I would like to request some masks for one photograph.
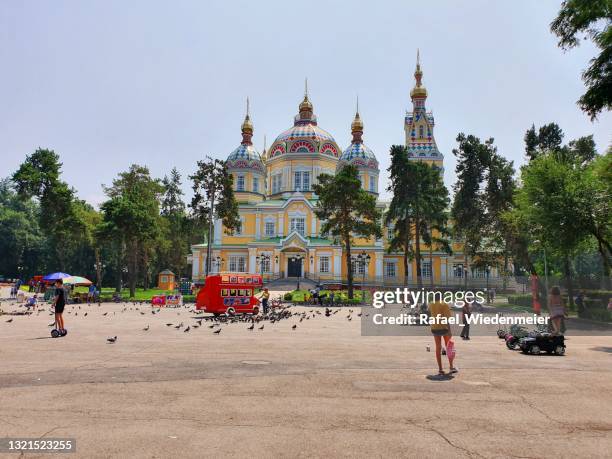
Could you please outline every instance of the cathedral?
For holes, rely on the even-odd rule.
[[[311,189],[320,173],[334,174],[339,166],[348,163],[357,166],[363,189],[379,197],[379,163],[375,154],[364,142],[364,124],[357,109],[351,125],[352,142],[343,150],[329,132],[320,127],[307,88],[291,127],[278,135],[270,147],[259,153],[252,142],[254,127],[248,110],[241,128],[243,141],[227,158],[227,167],[233,178],[236,199],[239,203],[240,227],[231,234],[226,234],[220,220],[215,222],[212,243],[211,272],[221,271],[259,273],[270,279],[306,277],[322,284],[333,284],[347,278],[345,255],[339,242],[320,234],[321,223],[313,212],[318,199]],[[378,240],[355,237],[352,252],[355,284],[400,285],[405,280],[401,253],[388,252],[387,247],[393,228],[384,228],[383,237]],[[434,135],[434,116],[426,108],[427,91],[422,82],[423,74],[417,54],[414,86],[410,93],[412,108],[405,113],[404,126],[407,151],[413,161],[426,161],[443,171],[443,156],[438,149]],[[438,285],[463,277],[463,258],[460,245],[454,244],[455,253],[451,255],[423,246],[422,276],[425,282],[432,279]],[[205,279],[207,243],[192,245],[192,277],[195,282]],[[416,282],[415,261],[409,266],[408,279]],[[378,199],[377,206],[384,211],[387,203]]]

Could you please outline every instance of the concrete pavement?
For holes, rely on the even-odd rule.
[[[461,372],[453,379],[437,380],[434,353],[425,351],[431,337],[362,337],[356,308],[348,321],[348,308],[328,318],[306,309],[308,321],[294,317],[250,331],[244,323],[225,325],[217,336],[206,325],[183,332],[199,318],[185,309],[164,309],[153,316],[150,306],[112,304],[67,307],[66,320],[69,336],[51,340],[48,324],[54,320],[47,310],[30,316],[5,315],[19,308],[2,300],[0,326],[0,437],[71,437],[77,439],[77,454],[68,457],[519,457],[607,457],[612,447],[612,339],[605,337],[571,337],[566,356],[527,356],[508,350],[496,336],[476,336],[469,342],[457,342],[457,365]],[[108,345],[105,338],[117,335],[117,343]],[[184,328],[173,328],[182,321]]]

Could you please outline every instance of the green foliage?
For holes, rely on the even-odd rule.
[[[447,238],[448,232],[446,227],[448,219],[446,211],[449,203],[448,192],[443,183],[442,176],[439,169],[424,162],[409,160],[408,152],[405,146],[391,146],[390,184],[387,190],[394,194],[385,218],[385,224],[394,226],[394,235],[390,242],[389,251],[401,250],[404,254],[404,273],[409,272],[406,268],[408,259],[416,258],[418,286],[422,287],[421,264],[422,259],[421,250],[421,238],[426,242],[431,249],[434,243],[450,252],[450,246]]]
[[[44,269],[44,262],[41,255],[44,239],[39,226],[39,206],[31,199],[20,199],[15,192],[9,179],[0,180],[0,273],[11,278],[22,276],[28,277]]]
[[[109,199],[101,205],[103,220],[99,228],[99,234],[108,240],[115,242],[114,246],[118,252],[116,258],[119,264],[118,270],[120,273],[123,267],[122,257],[124,249],[127,257],[129,283],[131,296],[134,296],[141,257],[145,259],[144,268],[148,270],[148,258],[152,249],[151,244],[159,235],[160,229],[159,201],[163,188],[159,181],[150,177],[148,168],[133,164],[128,171],[120,173],[118,178],[114,180],[112,186],[104,189]]]
[[[53,150],[39,149],[29,155],[12,177],[16,189],[20,197],[25,200],[36,198],[41,206],[38,214],[39,226],[46,239],[46,246],[48,250],[45,255],[47,267],[52,270],[68,271],[72,269],[78,269],[80,263],[71,263],[75,260],[83,260],[84,255],[90,255],[82,252],[88,246],[90,234],[83,213],[92,210],[85,203],[76,200],[74,191],[64,182],[60,180],[61,166],[58,155]]]
[[[383,236],[379,223],[381,216],[379,211],[376,207],[376,198],[362,188],[357,169],[351,165],[345,165],[333,176],[324,173],[318,177],[318,184],[313,184],[313,190],[319,198],[314,212],[323,223],[320,232],[324,235],[330,235],[339,239],[345,251],[348,276],[348,287],[349,297],[353,298],[353,275],[351,263],[351,251],[353,235],[358,235],[365,238]]]
[[[510,304],[525,307],[531,308],[533,303],[532,302],[532,294],[518,294],[514,295],[507,295],[507,302]]]
[[[191,204],[192,214],[197,221],[208,227],[206,266],[206,273],[210,272],[212,260],[211,252],[212,248],[214,218],[221,219],[226,233],[230,234],[238,228],[240,224],[238,204],[235,198],[233,187],[233,177],[229,172],[224,161],[207,157],[205,161],[198,161],[198,170],[189,177],[192,181],[192,187],[194,194]]]
[[[579,36],[583,35],[589,38],[600,51],[599,55],[590,60],[590,66],[583,72],[582,77],[587,89],[578,102],[581,109],[593,119],[605,109],[609,110],[612,105],[612,2],[608,0],[564,0],[558,15],[551,24],[551,30],[559,39],[558,46],[565,50],[573,48],[579,45]]]

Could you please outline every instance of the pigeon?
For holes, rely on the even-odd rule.
[[[116,342],[117,338],[117,336],[113,336],[115,337],[107,338],[107,342],[112,344]]]
[[[213,325],[210,325],[207,327],[211,329],[214,328],[216,324],[211,324]]]
[[[264,325],[266,324],[262,324],[260,328],[259,326],[259,330],[263,330],[264,329]]]
[[[107,312],[102,315],[105,316],[109,313]]]
[[[220,328],[212,333],[216,334],[220,334],[221,330],[221,328]]]
[[[149,325],[147,325],[144,329],[143,327],[143,331],[148,331],[149,329]]]
[[[185,333],[190,331],[190,326],[188,326],[184,331]]]
[[[199,327],[201,325],[195,324],[191,327],[195,329]]]
[[[13,318],[10,319],[5,322],[10,323],[13,321]]]
[[[48,324],[48,328],[49,327],[55,326],[55,322]]]
[[[293,331],[294,330],[297,328],[297,324],[294,324],[292,327]]]
[[[254,328],[254,323],[249,327],[248,326],[247,330],[251,330],[251,332]]]
[[[167,325],[168,327],[174,325],[171,323],[166,323],[166,327]]]
[[[88,316],[86,315],[89,313],[85,312],[84,316]]]

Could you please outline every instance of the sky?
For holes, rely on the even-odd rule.
[[[38,147],[56,150],[63,164],[63,179],[76,189],[79,197],[97,206],[105,199],[102,187],[135,162],[149,167],[153,176],[162,177],[175,167],[182,173],[187,200],[191,192],[187,176],[195,171],[197,161],[209,156],[225,159],[241,142],[240,126],[245,116],[245,98],[250,97],[255,146],[261,151],[265,134],[269,143],[291,125],[303,95],[305,77],[320,126],[332,134],[342,149],[348,147],[357,94],[364,127],[364,142],[376,153],[381,169],[380,190],[387,187],[390,145],[404,143],[404,110],[411,108],[409,93],[413,86],[416,50],[420,49],[424,85],[428,88],[427,108],[436,115],[435,139],[445,158],[445,182],[450,188],[455,181],[453,153],[458,133],[474,134],[482,139],[493,137],[499,152],[518,166],[524,162],[523,133],[534,123],[537,127],[555,120],[565,132],[565,141],[593,133],[599,151],[603,153],[612,141],[612,114],[604,113],[594,124],[575,104],[585,89],[579,75],[598,50],[588,41],[570,52],[562,51],[548,28],[562,2],[550,0],[446,1],[232,1],[61,1],[3,0],[0,4],[0,177],[7,177]]]

